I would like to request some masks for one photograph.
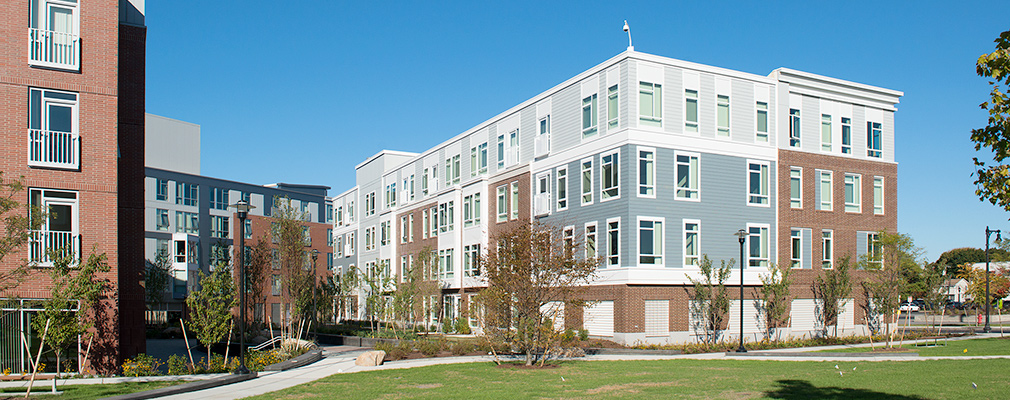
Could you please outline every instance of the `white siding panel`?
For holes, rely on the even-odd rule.
[[[760,301],[754,300],[749,300],[744,303],[744,322],[743,326],[745,334],[752,333],[760,333],[762,325],[759,311]],[[740,329],[740,306],[741,302],[738,300],[733,300],[729,310],[727,330],[728,335],[738,334]]]
[[[565,306],[564,302],[549,302],[541,306],[541,314],[554,314],[552,315],[554,329],[558,331],[564,330],[564,318]]]
[[[838,318],[838,322],[837,327],[839,330],[846,329],[852,329],[855,325],[855,321],[854,317],[855,313],[855,303],[854,299],[845,299],[845,304],[840,308],[840,312]]]
[[[601,301],[586,307],[583,314],[584,328],[588,330],[590,336],[595,336],[612,337],[614,334],[614,301]]]
[[[669,335],[669,300],[645,300],[645,332],[646,336],[665,336]]]
[[[820,326],[817,317],[818,313],[815,299],[794,299],[792,305],[791,314],[792,326],[792,330],[796,333],[815,330]]]

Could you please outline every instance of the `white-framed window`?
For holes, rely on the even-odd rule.
[[[464,197],[463,207],[464,217],[464,227],[469,227],[480,224],[481,204],[480,193],[475,193],[467,196]]]
[[[817,194],[818,199],[817,204],[817,210],[831,211],[833,206],[833,171],[817,170],[818,179]]]
[[[871,122],[867,121],[867,156],[871,157],[880,158],[882,155],[881,147],[882,125],[878,122]]]
[[[156,200],[167,201],[168,197],[168,180],[159,178],[156,178]]]
[[[508,216],[507,199],[507,185],[502,185],[497,187],[497,222],[502,222],[506,221]]]
[[[598,257],[597,226],[596,222],[585,223],[585,235],[584,252],[586,260],[591,260]]]
[[[336,225],[341,227],[344,223],[344,221],[343,206],[338,206],[336,209]]]
[[[730,137],[730,100],[728,95],[717,95],[716,114],[717,129],[716,136]]]
[[[519,185],[518,181],[511,182],[511,219],[516,220],[519,216]]]
[[[74,261],[79,259],[80,251],[79,211],[78,192],[59,190],[32,188],[29,191],[29,204],[46,214],[38,230],[29,231],[29,244],[32,262],[47,265],[51,264],[50,251],[69,253]],[[29,216],[32,220],[37,217]]]
[[[829,269],[833,268],[833,230],[822,230],[822,269]]]
[[[550,115],[548,114],[542,117],[538,120],[537,135],[535,139],[535,150],[536,156],[540,156],[548,154],[550,151]]]
[[[328,223],[332,223],[333,221],[333,205],[331,204],[326,204],[325,207],[326,222]]]
[[[354,222],[355,218],[355,204],[354,200],[351,200],[348,204],[347,211],[348,223]]]
[[[365,215],[367,216],[374,215],[376,211],[375,208],[375,200],[376,192],[371,192],[365,195]]]
[[[460,155],[457,154],[447,159],[445,163],[445,184],[446,186],[454,184],[458,184],[460,181],[460,170],[461,160]]]
[[[347,242],[347,251],[346,253],[348,257],[353,256],[356,250],[356,232],[349,232],[347,236],[348,237]]]
[[[427,196],[429,193],[429,169],[425,168],[422,175],[421,180],[421,192],[422,196]]]
[[[449,279],[453,278],[454,274],[454,268],[453,257],[454,249],[444,249],[439,251],[440,278],[445,279]]]
[[[519,157],[519,128],[510,131],[507,135],[504,133],[497,135],[497,148],[498,152],[497,157],[497,165],[498,169],[503,169],[509,166],[515,165],[518,161]]]
[[[388,245],[391,241],[390,228],[393,223],[386,221],[380,222],[380,245],[384,246]]]
[[[71,0],[30,0],[29,40],[29,64],[75,71],[80,69],[79,5],[77,1]]]
[[[400,217],[400,243],[403,244],[408,243],[408,215],[404,215]]]
[[[791,247],[790,268],[799,269],[804,267],[802,264],[802,231],[798,229],[791,229],[790,241]]]
[[[199,214],[189,212],[177,211],[175,212],[176,218],[176,232],[194,234],[199,234]]]
[[[608,97],[607,99],[608,129],[617,129],[619,122],[619,96],[618,85],[614,84],[608,88]]]
[[[697,153],[691,153],[675,151],[676,173],[677,178],[675,199],[679,200],[700,201],[700,155]]]
[[[562,166],[557,168],[556,175],[557,173],[557,197],[556,210],[561,211],[567,209],[568,205],[567,200],[567,191],[568,187],[567,182],[567,166]]]
[[[620,218],[607,219],[607,264],[610,266],[620,266]]]
[[[760,161],[754,161],[748,160],[748,205],[761,206],[769,206],[769,163]]]
[[[396,206],[396,183],[392,182],[385,186],[385,209],[391,208]]]
[[[789,133],[790,142],[789,143],[790,147],[800,147],[801,143],[801,129],[800,110],[796,109],[790,109],[789,112],[790,116]]]
[[[375,248],[375,241],[376,233],[375,235],[376,228],[373,226],[365,229],[365,250],[367,251],[371,250]]]
[[[601,155],[601,177],[602,181],[601,194],[601,201],[606,201],[618,198],[620,197],[619,186],[619,152],[615,151]]]
[[[700,220],[692,219],[683,219],[683,232],[684,254],[683,264],[685,267],[690,266],[695,266],[699,265],[700,257]]]
[[[336,258],[337,257],[343,257],[344,251],[344,237],[345,236],[341,235],[335,238],[334,249]]]
[[[767,267],[769,260],[769,225],[765,224],[748,224],[748,266],[753,267]]]
[[[768,142],[768,103],[764,102],[756,102],[756,140],[759,142]]]
[[[639,108],[640,124],[645,126],[662,127],[662,88],[660,84],[645,82],[640,82],[639,89]]]
[[[487,143],[485,142],[471,148],[471,160],[470,165],[471,173],[471,177],[486,173],[488,168]]]
[[[156,221],[155,225],[157,231],[168,231],[170,227],[169,211],[166,209],[156,209],[155,217]]]
[[[698,90],[685,89],[685,132],[695,133],[699,132],[698,115]]]
[[[210,196],[210,208],[220,210],[227,210],[229,205],[229,190],[221,188],[217,188],[211,187]]]
[[[639,197],[656,198],[656,179],[655,174],[656,168],[655,164],[656,158],[656,152],[654,148],[648,147],[637,147],[638,155]]]
[[[861,212],[861,175],[857,174],[850,174],[846,173],[844,178],[845,196],[845,211],[857,213]]]
[[[832,129],[832,119],[831,115],[826,114],[822,114],[821,119],[821,150],[825,152],[830,152],[833,150]]]
[[[878,269],[882,266],[882,246],[881,246],[879,234],[875,232],[866,233],[866,248],[870,263],[875,264]]]
[[[582,103],[582,138],[585,139],[593,137],[598,133],[597,124],[597,94],[593,94],[590,96],[583,98]]]
[[[533,200],[534,215],[545,215],[550,214],[552,206],[551,185],[552,184],[550,170],[536,175]]]
[[[873,183],[873,210],[874,214],[879,215],[884,214],[884,177],[875,176]]]
[[[581,205],[589,205],[593,203],[593,185],[594,181],[593,160],[592,158],[588,158],[581,161],[582,168],[581,191],[582,194],[581,199]]]
[[[841,152],[844,154],[851,154],[852,152],[851,144],[852,140],[851,129],[851,119],[846,117],[842,117],[841,120]]]
[[[413,243],[414,239],[414,213],[410,213],[412,214],[409,214],[408,229],[408,241]]]
[[[401,204],[406,204],[409,202],[414,200],[414,174],[404,175],[402,180],[401,191]]]
[[[454,213],[454,201],[438,204],[438,210],[439,232],[444,233],[453,231],[455,218]]]
[[[473,277],[481,276],[480,263],[480,259],[481,255],[480,244],[464,245],[464,276]]]
[[[665,252],[664,235],[665,219],[661,217],[638,217],[639,230],[638,231],[639,255],[639,265],[645,265],[664,266],[664,261],[663,256]]]
[[[184,182],[177,182],[176,187],[176,204],[188,206],[198,206],[198,185]]]
[[[216,238],[227,239],[229,236],[229,217],[225,216],[218,216],[210,215],[211,233],[211,237]]]
[[[399,282],[406,282],[411,270],[410,257],[405,255],[401,256],[400,277]]]
[[[574,226],[565,226],[563,229],[563,236],[562,238],[564,246],[565,257],[574,257],[574,239],[575,241],[574,232]]]
[[[429,234],[430,228],[430,217],[428,208],[422,211],[422,239],[427,239]]]
[[[802,208],[802,168],[798,167],[790,167],[790,204],[791,208]]]

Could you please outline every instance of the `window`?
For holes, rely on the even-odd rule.
[[[748,233],[749,250],[748,265],[751,267],[768,267],[769,241],[768,235],[770,228],[766,225],[754,225],[748,224]]]
[[[386,209],[391,208],[396,206],[396,183],[394,182],[386,185],[385,190],[384,204]]]
[[[310,232],[310,228],[308,227],[303,226],[302,228],[303,238],[303,244],[306,246],[311,246],[312,242],[312,238]]]
[[[802,261],[802,234],[801,230],[796,229],[792,229],[790,238],[791,248],[791,261],[790,268],[803,268]]]
[[[271,265],[272,269],[278,269],[278,271],[281,267],[280,257],[280,253],[278,249],[271,249]]]
[[[365,250],[367,251],[371,250],[375,248],[375,232],[376,228],[373,226],[365,229]]]
[[[428,236],[430,229],[430,225],[429,210],[425,208],[422,212],[422,239],[428,238]]]
[[[832,260],[833,254],[833,231],[829,230],[822,230],[822,269],[829,269],[833,268],[833,264]]]
[[[31,261],[46,264],[50,263],[50,251],[69,252],[75,260],[79,258],[80,244],[79,239],[78,192],[43,189],[29,189],[29,203],[46,214],[38,230],[29,232]]]
[[[244,231],[244,235],[246,239],[251,239],[253,235],[252,232],[252,221],[248,219],[246,219],[244,223],[245,225]]]
[[[411,201],[415,200],[415,183],[414,174],[410,174],[406,179],[405,177],[402,190],[406,193],[410,193],[405,196],[407,197],[406,201]]]
[[[348,236],[347,243],[347,251],[346,253],[348,257],[353,256],[356,250],[356,232],[349,232],[347,238]]]
[[[699,155],[694,153],[687,153],[675,152],[677,178],[675,199],[700,201],[699,180]]]
[[[548,154],[550,151],[550,115],[548,114],[540,118],[538,122],[537,136],[536,136],[534,145],[535,149],[535,156],[539,157]]]
[[[789,145],[792,147],[800,147],[801,132],[800,117],[800,110],[796,109],[790,109],[790,121],[789,128],[790,140]]]
[[[475,193],[475,194],[464,197],[463,207],[464,206],[463,212],[464,214],[464,227],[469,227],[480,224],[480,202],[481,204],[480,193]]]
[[[842,137],[841,150],[843,154],[852,154],[851,143],[851,118],[841,118],[842,130]]]
[[[549,171],[541,173],[536,175],[533,203],[534,215],[538,216],[550,214],[552,198],[551,195],[551,176]]]
[[[355,209],[355,205],[353,200],[351,200],[347,208],[347,212],[348,222],[354,222],[355,218],[354,215]]]
[[[502,222],[507,220],[508,213],[507,212],[507,197],[506,193],[507,189],[507,185],[497,186],[497,222]]]
[[[582,172],[581,187],[582,197],[581,199],[582,205],[588,205],[593,203],[593,183],[594,179],[592,166],[593,162],[592,158],[582,160]]]
[[[497,165],[499,169],[516,164],[518,162],[519,142],[519,129],[510,131],[507,138],[505,134],[499,134],[497,138],[497,147],[498,151],[497,158]]]
[[[867,156],[872,157],[879,158],[882,156],[881,147],[881,138],[882,132],[881,123],[875,122],[867,122]]]
[[[168,198],[168,180],[160,178],[156,180],[156,200],[166,201]]]
[[[29,38],[29,64],[71,70],[80,70],[79,21],[78,1],[31,0],[30,5]]]
[[[655,183],[655,153],[654,149],[648,148],[638,148],[639,158],[639,190],[638,197],[656,198]]]
[[[390,238],[390,223],[384,221],[380,223],[380,227],[379,231],[380,235],[380,245],[384,246],[390,243]]]
[[[582,100],[582,138],[586,139],[596,135],[598,131],[597,128],[596,116],[597,110],[597,94],[590,95],[592,96],[587,97]]]
[[[612,219],[607,221],[607,242],[608,248],[607,261],[609,266],[619,266],[620,262],[620,219]]]
[[[602,178],[601,201],[605,201],[619,197],[619,153],[615,152],[601,156],[601,174]]]
[[[177,182],[176,187],[176,204],[186,205],[187,206],[198,206],[198,185],[189,183]]]
[[[280,296],[281,292],[281,287],[282,283],[281,280],[281,276],[273,273],[271,281],[271,295],[276,296]]]
[[[344,220],[343,215],[343,208],[342,206],[338,206],[336,210],[336,223],[338,226],[343,225]]]
[[[211,233],[211,237],[216,238],[227,239],[229,236],[229,217],[225,216],[218,216],[210,215]]]
[[[826,171],[818,170],[818,180],[819,180],[817,196],[818,197],[817,206],[817,210],[832,211],[833,189],[833,175],[831,171]]]
[[[557,170],[557,210],[559,211],[567,209],[567,167],[559,167]]]
[[[333,246],[336,253],[336,257],[343,257],[344,249],[344,238],[341,234],[341,236],[336,237],[334,246]]]
[[[613,85],[608,88],[608,100],[607,104],[608,122],[608,129],[615,129],[618,127],[619,119],[619,98],[618,85]]]
[[[408,216],[405,215],[400,217],[400,244],[404,244],[408,242]]]
[[[790,204],[791,208],[802,208],[802,169],[798,167],[790,167]]]
[[[375,215],[375,192],[371,192],[365,195],[365,201],[365,213],[364,211],[365,216]]]
[[[821,129],[821,150],[825,152],[832,152],[832,135],[831,116],[826,114],[822,114]]]
[[[432,239],[437,236],[439,227],[439,212],[437,204],[436,206],[430,208],[431,220],[431,230],[429,235]]]
[[[176,218],[176,232],[195,234],[199,234],[199,214],[195,213],[177,211],[175,212]]]
[[[454,201],[450,201],[446,203],[442,203],[438,205],[438,211],[439,231],[442,233],[451,232],[454,228],[454,222],[455,218],[454,213]]]
[[[845,188],[845,212],[861,212],[861,199],[860,188],[861,176],[856,174],[845,174],[844,182]]]
[[[453,278],[454,273],[454,269],[453,258],[454,249],[446,249],[444,250],[439,250],[439,264],[440,278],[445,279],[449,279]]]
[[[518,219],[519,213],[519,184],[517,181],[511,183],[511,219]]]
[[[647,82],[640,82],[639,95],[639,106],[640,124],[645,126],[662,127],[662,90],[661,85]]]
[[[768,142],[768,104],[764,102],[756,102],[756,140],[760,142]]]
[[[597,227],[595,222],[585,224],[585,256],[586,260],[592,260],[598,257],[597,246]]]
[[[475,147],[471,148],[471,163],[470,161],[471,176],[475,176],[478,174],[483,174],[487,172],[488,163],[487,152],[487,143],[485,142]]]
[[[768,172],[769,165],[767,163],[750,161],[748,164],[748,184],[749,188],[748,203],[750,205],[768,206],[769,203]]]
[[[882,265],[882,251],[879,235],[878,233],[866,233],[866,246],[867,252],[871,265],[875,265],[878,270]]]
[[[331,204],[326,204],[325,206],[326,220],[327,223],[333,222],[333,205]]]
[[[220,210],[227,210],[229,205],[229,192],[227,189],[219,188],[215,188],[211,187],[210,190],[210,208]]]
[[[414,239],[414,215],[412,212],[409,216],[409,224],[407,228],[408,236],[408,241],[413,243]]]
[[[428,168],[424,168],[421,180],[421,188],[422,196],[427,196],[429,193],[429,187]]]
[[[683,220],[684,244],[684,258],[683,262],[684,266],[695,266],[699,265],[700,247],[700,220]]]
[[[470,277],[481,276],[480,265],[480,245],[477,244],[464,246],[464,275]]]
[[[446,160],[445,169],[445,181],[447,186],[451,184],[458,184],[460,181],[460,155],[456,155]]]
[[[574,257],[574,226],[565,226],[563,229],[563,246],[564,256],[569,259]]]
[[[685,132],[697,133],[699,131],[698,118],[698,92],[695,90],[686,89],[685,92]]]
[[[169,217],[169,213],[167,209],[156,209],[155,217],[156,221],[156,230],[161,231],[168,231],[170,223]]]
[[[639,265],[655,265],[660,266],[664,265],[663,259],[664,249],[664,229],[664,218],[653,218],[639,217]]]
[[[874,214],[879,215],[884,214],[884,177],[874,177],[873,186],[873,204],[874,208],[873,210]]]
[[[211,269],[213,270],[222,265],[228,265],[230,260],[228,253],[228,247],[221,242],[211,244],[211,247],[209,253],[209,264]],[[245,246],[245,252],[243,260],[245,266],[249,266],[251,263],[251,249],[249,246]]]
[[[730,109],[729,96],[723,95],[717,95],[717,136],[722,136],[726,137],[730,136]]]

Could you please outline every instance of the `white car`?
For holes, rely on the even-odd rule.
[[[920,307],[917,305],[913,303],[909,303],[905,302],[900,305],[900,310],[903,311],[914,312],[920,311]]]

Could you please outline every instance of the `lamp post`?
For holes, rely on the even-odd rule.
[[[740,229],[734,234],[738,236],[740,247],[740,323],[740,344],[737,352],[744,353],[742,352],[748,352],[744,346],[744,271],[745,266],[744,259],[744,246],[748,233],[745,229]]]
[[[320,252],[316,249],[312,249],[312,257],[313,263],[312,267],[313,283],[313,301],[312,316],[311,325],[315,330],[313,334],[313,338],[317,338],[316,332],[318,331],[317,320],[317,315],[318,311],[317,306],[317,284],[318,286],[317,277],[317,260]]]
[[[250,372],[245,364],[245,342],[244,342],[246,318],[245,313],[246,309],[245,296],[247,290],[244,266],[245,246],[244,247],[245,227],[245,221],[250,210],[256,207],[250,205],[246,200],[242,199],[235,204],[230,206],[236,209],[236,213],[239,220],[239,231],[238,268],[240,284],[240,320],[239,327],[240,349],[240,365],[236,372],[239,374],[249,374]]]
[[[982,332],[987,333],[991,332],[990,321],[991,306],[990,295],[990,276],[989,239],[991,234],[996,232],[996,240],[1001,242],[1000,230],[990,230],[988,226],[986,228],[986,242],[985,246],[986,266],[986,287],[985,300],[986,312],[985,325]]]

